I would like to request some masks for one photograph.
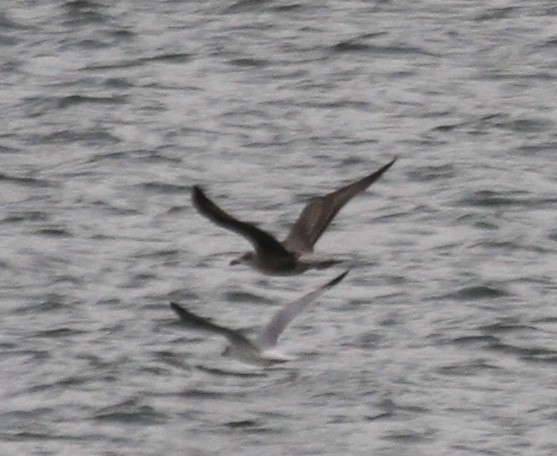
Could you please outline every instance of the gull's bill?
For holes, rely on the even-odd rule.
[[[318,288],[308,293],[299,299],[285,305],[275,313],[271,319],[254,340],[247,338],[241,331],[225,327],[213,322],[209,319],[198,315],[173,302],[170,303],[171,308],[185,324],[194,328],[222,335],[227,339],[229,344],[222,355],[230,356],[248,363],[267,366],[290,360],[291,358],[277,351],[276,347],[278,339],[289,323],[310,304],[331,288],[338,284],[349,273],[346,271]]]
[[[298,274],[313,268],[320,269],[327,268],[339,262],[331,259],[323,260],[317,259],[311,255],[315,244],[337,214],[347,202],[366,189],[381,177],[395,162],[397,158],[370,174],[327,195],[313,199],[306,205],[284,241],[280,242],[271,234],[250,223],[238,219],[227,213],[208,198],[199,186],[194,186],[192,190],[192,200],[194,205],[199,212],[214,223],[224,228],[239,234],[252,244],[254,251],[245,253],[240,257],[231,261],[232,265],[244,263],[266,274],[277,275]]]

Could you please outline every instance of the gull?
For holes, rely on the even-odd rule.
[[[292,358],[276,350],[277,341],[280,335],[291,321],[312,302],[343,279],[349,271],[345,272],[313,291],[296,300],[285,305],[275,313],[269,322],[261,331],[255,339],[251,340],[243,335],[241,331],[225,327],[214,323],[209,319],[195,314],[174,302],[170,303],[171,308],[185,324],[192,327],[222,335],[228,340],[229,344],[221,355],[231,357],[253,365],[267,366],[292,360]]]
[[[250,223],[238,219],[228,214],[207,197],[198,185],[193,186],[192,193],[193,204],[201,214],[219,226],[237,233],[247,239],[254,246],[254,251],[246,253],[230,262],[231,265],[246,264],[267,275],[281,275],[300,274],[311,268],[320,269],[327,268],[339,262],[338,260],[324,258],[313,255],[313,247],[333,219],[343,206],[352,198],[366,189],[391,167],[397,158],[390,162],[374,172],[327,195],[313,199],[306,205],[284,241],[280,242],[272,235]]]

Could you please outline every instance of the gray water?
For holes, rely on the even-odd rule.
[[[0,14],[0,455],[552,455],[557,454],[557,225],[557,5],[553,0],[288,2],[284,1],[5,1]],[[189,188],[198,183],[226,209],[283,237],[307,200],[375,170],[397,155],[398,161],[378,183],[342,210],[315,250],[347,259],[343,266],[293,277],[266,277],[227,262],[250,246],[244,239],[211,224],[191,207]],[[219,356],[226,341],[181,326],[167,305],[171,299],[217,321],[253,332],[280,306],[330,279],[347,267],[352,273],[286,329],[280,345],[297,359],[276,369],[258,369]]]

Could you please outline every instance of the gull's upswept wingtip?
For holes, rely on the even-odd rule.
[[[170,306],[173,311],[179,316],[181,310],[183,310],[181,306],[178,304],[174,302],[170,302]]]
[[[196,203],[201,199],[206,197],[203,191],[200,186],[196,185],[193,185],[191,189],[191,194],[192,200]]]
[[[198,317],[187,310],[185,308],[174,302],[170,302],[170,307],[183,322],[188,322],[188,323],[197,319]]]
[[[212,320],[199,316],[176,303],[172,302],[170,304],[171,308],[176,314],[182,322],[188,325],[192,325],[201,329],[205,329],[215,331],[215,328],[220,329],[219,327],[210,321]]]
[[[334,286],[344,279],[344,277],[348,274],[350,270],[347,270],[326,284],[325,287],[329,288]]]
[[[395,155],[393,159],[388,163],[381,168],[382,174],[386,171],[397,161],[398,157],[398,156]]]

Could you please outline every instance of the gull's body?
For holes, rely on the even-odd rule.
[[[339,262],[338,260],[326,259],[318,257],[313,254],[314,245],[339,211],[349,200],[366,189],[391,167],[396,159],[394,159],[375,172],[322,197],[315,198],[306,205],[284,241],[280,242],[272,235],[250,223],[239,220],[227,213],[210,200],[198,186],[194,186],[192,192],[192,199],[195,206],[200,213],[218,225],[226,229],[233,231],[247,239],[253,246],[255,250],[245,254],[229,263],[232,265],[244,263],[266,274],[273,275],[281,275],[298,274],[310,269],[320,269],[328,267]]]
[[[285,305],[275,313],[271,319],[254,340],[249,339],[239,331],[219,325],[206,318],[197,315],[175,303],[169,304],[183,322],[193,327],[222,335],[228,340],[229,344],[223,354],[243,361],[247,363],[266,366],[287,361],[291,358],[277,351],[276,347],[279,336],[291,321],[312,302],[343,279],[348,272],[348,270],[324,285],[296,300]]]

